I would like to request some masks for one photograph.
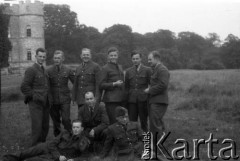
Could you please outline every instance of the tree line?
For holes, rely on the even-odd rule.
[[[151,32],[144,34],[133,32],[130,26],[123,24],[116,24],[107,28],[101,33],[96,28],[87,26],[78,22],[77,15],[76,13],[72,11],[68,5],[45,4],[44,7],[45,31],[45,46],[48,51],[47,64],[52,64],[52,58],[54,50],[59,49],[65,51],[66,63],[78,63],[81,61],[79,56],[82,48],[90,48],[92,51],[94,61],[102,65],[106,63],[106,51],[110,46],[114,46],[118,48],[120,52],[120,64],[122,64],[124,68],[131,66],[131,52],[134,50],[141,52],[143,56],[143,62],[147,64],[147,55],[151,50],[158,50],[161,54],[163,63],[170,69],[234,69],[240,67],[240,39],[236,36],[232,34],[228,35],[222,43],[217,33],[209,33],[207,37],[203,37],[194,32],[184,31],[177,34],[169,30],[160,29],[154,32]]]

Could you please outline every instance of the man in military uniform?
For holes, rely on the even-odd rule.
[[[123,107],[119,106],[115,108],[115,113],[117,121],[117,122],[113,124],[108,127],[108,134],[105,142],[103,151],[100,157],[103,158],[107,156],[112,148],[115,146],[117,154],[117,160],[120,161],[129,161],[136,160],[136,158],[140,158],[143,149],[142,136],[142,131],[140,127],[137,122],[129,122],[127,110]]]
[[[157,138],[159,141],[159,138],[162,134],[165,129],[164,124],[165,123],[161,120],[166,112],[168,105],[168,87],[170,76],[168,69],[161,63],[160,58],[161,57],[159,52],[157,51],[152,51],[148,56],[148,61],[151,66],[153,69],[153,71],[150,82],[150,87],[144,91],[150,95],[149,102],[150,103],[149,116],[150,132],[152,132],[153,136],[153,141],[155,144],[158,140],[155,140],[157,132],[158,134],[158,138]]]
[[[115,114],[114,112],[116,107],[122,105],[122,104],[124,100],[124,76],[122,68],[122,66],[117,63],[119,54],[118,48],[112,47],[108,49],[108,62],[107,64],[103,66],[102,70],[101,77],[100,89],[105,91],[104,94],[103,99],[102,101],[106,104],[106,108],[107,112],[110,122],[110,124],[112,124],[116,122]]]
[[[25,71],[25,75],[23,81],[21,85],[21,90],[22,92],[25,96],[25,100],[24,102],[29,105],[30,115],[31,119],[32,139],[32,146],[36,145],[36,144],[44,141],[45,143],[49,128],[49,110],[48,99],[49,85],[47,73],[43,65],[46,59],[46,50],[42,48],[38,48],[36,51],[36,63],[34,63],[34,65],[30,67]]]
[[[125,85],[125,90],[127,91],[128,95],[128,112],[130,121],[138,121],[138,115],[139,115],[141,123],[141,127],[143,131],[147,132],[148,130],[147,120],[148,114],[147,104],[148,96],[144,91],[148,86],[150,83],[151,72],[151,68],[147,67],[142,64],[141,63],[141,57],[142,57],[141,53],[135,52],[134,50],[131,55],[133,64],[134,65],[126,70]]]
[[[109,124],[109,120],[104,106],[100,105],[99,104],[94,96],[93,92],[87,92],[85,95],[85,104],[79,111],[79,119],[82,120],[83,124],[84,130],[86,133],[86,134],[91,141],[91,145],[93,145],[96,140],[99,143],[104,143],[106,135],[104,131],[107,127]]]
[[[88,138],[83,135],[82,130],[83,132],[82,122],[79,120],[74,120],[72,123],[72,132],[65,131],[63,132],[57,137],[52,141],[44,143],[39,144],[30,148],[14,154],[8,154],[3,156],[3,161],[22,161],[28,158],[37,157],[36,159],[38,160],[63,161],[80,161],[82,160],[81,156],[85,150],[89,147],[89,142]]]
[[[83,50],[82,48],[81,58],[83,62],[77,67],[75,77],[73,89],[73,101],[78,103],[78,109],[79,109],[84,105],[85,101],[84,94],[88,91],[92,91],[98,101],[100,96],[99,89],[100,71],[101,69],[99,65],[91,60],[92,57],[90,49],[84,48]]]
[[[50,91],[53,99],[52,99],[50,111],[50,115],[53,121],[54,131],[54,136],[56,136],[60,134],[61,130],[61,121],[64,126],[64,130],[65,129],[70,132],[71,130],[70,109],[70,104],[71,100],[70,95],[70,91],[68,85],[69,79],[73,84],[74,80],[74,73],[71,69],[64,65],[63,66],[64,57],[64,53],[60,50],[56,50],[53,57],[54,63],[47,71],[48,73],[50,84]]]

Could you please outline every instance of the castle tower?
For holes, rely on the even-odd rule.
[[[44,21],[43,14],[44,16],[43,9],[43,3],[39,1],[36,1],[32,4],[30,0],[26,0],[25,2],[21,1],[17,4],[13,4],[8,10],[8,14],[10,14],[9,29],[9,38],[12,44],[12,49],[9,54],[9,60],[10,68],[14,68],[23,69],[27,67],[32,65],[35,61],[35,53],[36,49],[40,47],[45,48],[44,35]]]

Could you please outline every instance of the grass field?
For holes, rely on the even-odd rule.
[[[187,140],[189,143],[189,152],[191,156],[193,153],[193,139],[208,139],[211,133],[213,134],[213,138],[219,140],[219,144],[214,144],[213,148],[214,148],[213,154],[218,156],[218,151],[222,148],[230,145],[228,144],[222,144],[222,141],[227,138],[234,140],[236,142],[237,150],[237,154],[240,154],[240,150],[239,146],[240,140],[239,136],[240,132],[240,70],[205,71],[185,70],[178,70],[174,71],[171,71],[171,78],[169,88],[170,103],[164,119],[167,131],[172,132],[164,144],[169,149],[170,153],[172,149],[181,146],[174,143],[179,138]],[[1,99],[2,103],[0,111],[0,155],[8,152],[12,152],[26,148],[30,145],[30,121],[28,108],[23,102],[19,88],[22,78],[21,76],[2,76],[1,80],[2,86],[1,91],[2,97]],[[209,160],[207,153],[207,145],[205,144],[199,146],[201,160]],[[77,106],[72,106],[71,113],[72,118],[76,117]],[[52,139],[52,123],[48,139]],[[223,160],[219,158],[218,160]]]

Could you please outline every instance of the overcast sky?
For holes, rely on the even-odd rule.
[[[177,33],[184,31],[191,31],[205,37],[212,32],[219,34],[222,40],[226,38],[228,34],[232,33],[240,38],[240,1],[236,0],[39,0],[45,3],[62,4],[67,4],[70,6],[71,10],[77,13],[79,22],[88,26],[92,26],[96,28],[101,32],[106,28],[116,24],[124,24],[128,25],[132,28],[133,32],[137,32],[143,34],[147,32],[154,32],[160,29],[167,29]]]

